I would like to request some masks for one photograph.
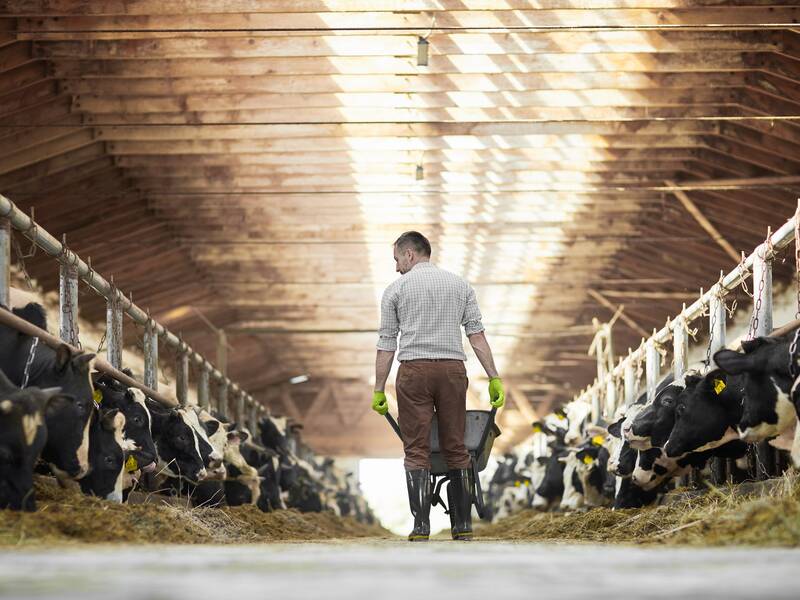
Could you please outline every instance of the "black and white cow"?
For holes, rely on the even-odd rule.
[[[81,479],[89,470],[89,422],[94,400],[94,391],[89,373],[95,354],[73,354],[68,346],[62,344],[56,351],[42,343],[34,344],[34,338],[0,324],[0,367],[14,385],[20,386],[24,382],[26,363],[32,358],[27,385],[42,388],[61,388],[58,399],[49,406],[45,416],[48,433],[47,441],[42,456],[62,484],[70,479]],[[30,304],[23,308],[16,308],[11,312],[45,330],[47,324],[44,310],[39,304]]]
[[[12,384],[0,370],[0,508],[7,509],[31,511],[36,509],[33,485],[33,474],[35,465],[45,445],[47,434],[45,422],[45,414],[49,402],[59,392],[58,388],[45,390],[33,387],[23,390]]]
[[[564,464],[560,459],[566,456],[568,452],[563,446],[554,446],[550,448],[550,455],[546,457],[541,457],[537,459],[545,466],[545,473],[542,482],[536,490],[532,503],[532,507],[538,510],[547,510],[560,504],[564,493]]]
[[[197,482],[205,479],[207,472],[200,452],[199,441],[194,429],[189,425],[178,410],[165,408],[148,398],[147,406],[152,418],[152,424],[153,436],[159,458],[158,471],[171,478],[182,479],[192,482]]]
[[[125,438],[125,415],[116,408],[111,409],[95,408],[90,421],[90,435],[89,454],[90,468],[88,473],[79,481],[82,492],[120,503],[123,501],[123,488],[126,458],[135,445]]]
[[[144,393],[135,388],[130,388],[106,375],[95,375],[95,385],[102,395],[100,405],[104,410],[117,409],[125,416],[125,438],[135,445],[132,455],[135,461],[135,467],[146,473],[154,471],[156,467],[157,453],[152,435],[152,418],[148,409]]]

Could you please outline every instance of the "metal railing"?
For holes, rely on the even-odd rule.
[[[197,390],[198,403],[202,408],[215,409],[254,430],[259,413],[267,413],[266,408],[180,338],[158,322],[126,296],[110,281],[104,278],[79,256],[45,230],[7,198],[0,194],[0,303],[8,307],[10,300],[11,230],[15,229],[60,264],[59,325],[60,340],[9,313],[0,315],[0,321],[24,332],[38,337],[50,345],[63,342],[77,349],[78,287],[80,280],[107,301],[106,344],[106,360],[97,360],[97,369],[108,373],[127,384],[141,389],[154,399],[168,406],[186,405],[188,401],[190,365],[194,365],[198,373]],[[122,338],[123,314],[143,327],[144,381],[139,382],[122,374]],[[176,400],[158,392],[159,341],[176,351]],[[212,381],[216,383],[216,395],[211,393]],[[232,412],[228,410],[230,398],[234,399]]]

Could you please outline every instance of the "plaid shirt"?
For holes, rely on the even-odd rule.
[[[381,303],[381,321],[377,346],[378,350],[393,351],[397,350],[397,337],[400,332],[400,350],[397,358],[401,361],[417,359],[449,359],[466,360],[460,326],[464,327],[466,335],[476,334],[484,330],[474,290],[465,280],[428,262],[422,262],[417,264],[407,273],[388,286],[383,295]]]

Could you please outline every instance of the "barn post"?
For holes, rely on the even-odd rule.
[[[113,285],[113,280],[110,296],[107,301],[106,348],[107,361],[115,368],[122,369],[122,355],[123,317],[120,293]]]
[[[709,328],[710,336],[708,352],[708,360],[707,371],[717,368],[713,358],[716,352],[725,347],[726,341],[726,312],[724,299],[719,284],[716,284],[709,305]],[[727,481],[732,483],[733,465],[733,460],[729,459],[714,458],[711,462],[711,468],[713,475],[714,483],[718,485]]]
[[[624,364],[623,379],[624,377],[624,393],[625,399],[624,401],[626,406],[630,406],[635,402],[637,390],[636,391],[635,370],[630,350],[629,349],[628,357]]]
[[[186,350],[186,344],[182,342],[177,349],[176,366],[176,395],[180,406],[185,406],[188,402],[189,376],[189,356]]]
[[[10,277],[11,255],[11,221],[4,217],[0,219],[0,302],[3,306],[10,307]]]
[[[256,439],[259,436],[258,431],[258,405],[255,399],[251,395],[250,400],[249,427],[252,434]]]
[[[687,368],[688,341],[687,323],[682,313],[674,319],[672,324],[673,346],[673,375],[676,382],[683,377]],[[694,487],[697,482],[697,473],[692,469],[687,476],[679,477],[678,486],[685,486]]]
[[[156,323],[150,317],[145,325],[143,340],[144,352],[144,384],[154,390],[158,391],[158,337]]]
[[[60,320],[59,335],[62,340],[71,346],[79,347],[78,309],[78,287],[79,283],[77,269],[67,261],[60,263],[59,286],[59,314]]]
[[[208,364],[204,361],[200,367],[197,387],[198,401],[198,405],[202,408],[210,411],[210,403],[209,399],[210,387]]]
[[[597,423],[601,414],[600,385],[599,382],[595,385],[593,385],[590,391],[591,415],[591,419],[592,423]]]
[[[655,398],[660,372],[660,356],[654,340],[651,336],[647,341],[645,345],[645,365],[646,377],[647,403],[652,402]]]
[[[245,398],[246,394],[243,390],[239,390],[236,397],[236,419],[241,425],[246,425]]]
[[[218,392],[218,411],[223,418],[228,418],[228,380],[225,376],[219,381]]]
[[[767,256],[769,248],[765,242],[756,249],[753,270],[754,309],[751,322],[752,338],[767,336],[772,332],[773,323],[772,258]],[[761,480],[766,479],[775,472],[776,453],[767,441],[756,443],[754,450],[755,460],[754,468],[756,477]]]

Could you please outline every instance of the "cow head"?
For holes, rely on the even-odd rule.
[[[131,442],[134,448],[132,454],[138,467],[144,472],[152,472],[155,468],[157,454],[152,434],[152,418],[146,403],[146,398],[143,392],[135,388],[130,388],[118,382],[109,376],[104,375],[95,379],[95,386],[102,396],[100,406],[105,409],[117,408],[125,417],[125,438]]]
[[[688,388],[694,387],[700,381],[700,377],[694,373],[688,373],[684,377],[665,386],[657,393],[654,401],[642,407],[635,416],[624,425],[623,432],[625,438],[633,448],[640,450],[646,450],[652,447],[662,447],[668,438],[674,424],[675,408],[678,396]]]
[[[190,481],[199,481],[205,478],[207,474],[200,451],[198,439],[192,427],[188,425],[181,414],[175,409],[165,409],[153,402],[148,401],[148,407],[153,419],[153,430],[160,463],[159,468],[169,476],[177,478],[184,478]]]
[[[10,385],[1,371],[0,375],[8,385],[0,393],[0,508],[31,511],[36,508],[33,490],[33,482],[32,478],[34,466],[44,446],[47,433],[44,420],[44,413],[50,400],[58,393],[59,389],[41,390],[35,387],[22,390]]]
[[[735,379],[720,369],[715,369],[702,378],[694,387],[688,388],[679,397],[674,410],[675,416],[674,426],[664,447],[665,455],[670,458],[679,458],[691,452],[698,452],[717,447],[734,439],[738,439],[738,433],[733,429],[740,421],[742,397]]]
[[[87,475],[80,480],[80,486],[84,493],[101,497],[116,502],[122,502],[125,457],[131,443],[125,439],[125,417],[122,412],[115,408],[113,409],[96,409],[93,413],[90,430],[90,449],[89,453],[91,469]]]

